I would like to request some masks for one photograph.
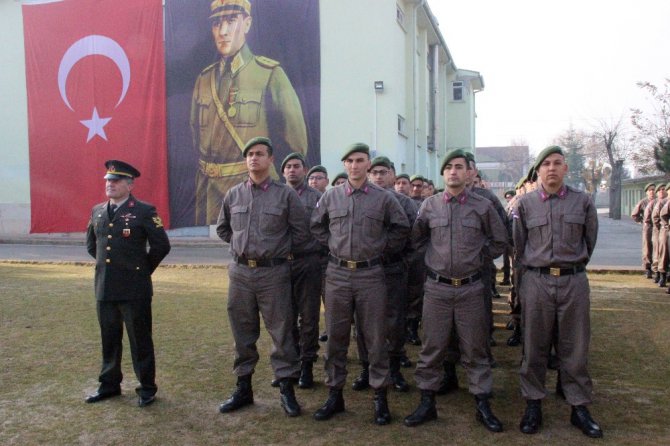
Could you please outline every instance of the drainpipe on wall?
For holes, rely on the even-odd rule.
[[[412,34],[413,38],[412,64],[413,98],[413,165],[414,173],[419,173],[417,167],[417,153],[418,149],[417,145],[418,123],[418,111],[417,100],[418,96],[417,69],[417,48],[418,26],[418,10],[425,4],[426,0],[420,0],[414,8],[413,15],[413,30]]]

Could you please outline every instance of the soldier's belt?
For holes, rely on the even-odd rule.
[[[571,275],[583,272],[586,270],[584,265],[578,265],[566,268],[554,267],[535,267],[527,266],[527,269],[531,271],[537,271],[541,274],[546,274],[557,277],[567,275]]]
[[[211,163],[200,159],[199,162],[201,172],[205,175],[211,178],[225,177],[239,175],[247,172],[247,168],[246,161],[226,163]]]
[[[245,265],[251,268],[262,267],[270,267],[280,265],[287,262],[289,260],[285,258],[259,259],[249,259],[245,257],[241,256],[234,255],[233,258],[236,263],[240,264]]]
[[[381,258],[379,257],[370,260],[360,261],[341,259],[331,254],[329,257],[329,261],[339,266],[345,267],[353,270],[372,267],[381,264]]]
[[[475,282],[481,278],[481,274],[479,271],[471,276],[463,278],[450,278],[442,276],[433,271],[429,269],[427,271],[427,277],[437,282],[443,283],[457,287],[460,286]]]

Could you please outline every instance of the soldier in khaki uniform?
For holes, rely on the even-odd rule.
[[[308,185],[312,188],[320,192],[320,193],[324,193],[329,183],[328,173],[326,168],[321,165],[316,165],[309,169],[307,176]]]
[[[301,366],[301,373],[298,385],[302,388],[313,388],[313,364],[317,359],[321,300],[322,270],[321,265],[327,263],[327,253],[317,241],[310,235],[310,242],[306,245],[292,250],[291,257],[291,283],[294,315],[295,319],[294,328],[294,337],[300,354]],[[287,184],[295,190],[305,208],[305,225],[309,228],[310,218],[322,194],[306,184],[305,179],[306,175],[305,160],[301,153],[291,153],[282,162],[281,169]]]
[[[326,326],[328,337],[325,366],[327,375],[326,384],[329,388],[329,396],[326,402],[314,415],[315,420],[326,420],[345,409],[342,391],[347,375],[347,353],[350,341],[351,319],[355,316],[358,330],[362,335],[368,351],[370,384],[375,390],[374,407],[374,422],[379,425],[389,424],[391,418],[387,402],[387,388],[389,381],[389,363],[385,312],[387,308],[387,294],[383,264],[385,258],[393,258],[404,249],[409,231],[409,222],[401,206],[391,193],[367,181],[367,173],[370,165],[369,148],[366,144],[358,143],[349,147],[342,158],[348,174],[348,182],[325,192],[312,216],[311,229],[314,236],[330,250],[329,264],[326,273]]]
[[[652,253],[651,232],[652,228],[644,222],[645,211],[649,203],[653,201],[655,196],[655,189],[656,185],[653,183],[646,184],[644,189],[646,196],[639,201],[635,206],[631,214],[631,218],[638,223],[642,223],[642,264],[647,278],[652,278],[652,270],[651,268],[652,258],[651,251]]]
[[[658,254],[658,269],[660,273],[660,279],[658,283],[659,287],[664,288],[666,285],[668,270],[669,257],[668,256],[668,234],[670,215],[670,199],[667,198],[667,193],[670,183],[666,184],[666,198],[663,202],[659,211],[659,224],[660,226],[659,231]]]
[[[463,150],[455,149],[446,154],[441,168],[446,186],[446,192],[426,199],[420,209],[412,231],[412,240],[417,247],[427,246],[425,261],[427,274],[422,315],[424,338],[415,376],[418,386],[421,390],[421,401],[415,412],[404,419],[407,426],[416,426],[437,417],[435,395],[440,386],[443,361],[454,336],[458,337],[463,364],[468,374],[470,392],[476,396],[476,418],[491,432],[502,432],[502,423],[493,415],[488,401],[491,396],[493,379],[488,354],[488,338],[487,309],[484,302],[483,264],[486,258],[495,258],[503,252],[507,241],[506,231],[490,201],[470,191],[466,186],[470,166]]]
[[[223,200],[216,232],[222,240],[229,243],[233,259],[229,267],[228,317],[235,343],[234,373],[238,376],[236,391],[219,408],[222,413],[233,411],[253,403],[251,378],[259,358],[256,343],[260,335],[260,312],[273,343],[273,349],[270,358],[275,377],[280,381],[281,405],[288,416],[300,415],[300,407],[295,398],[292,382],[299,377],[300,365],[292,334],[294,319],[291,300],[291,274],[288,259],[291,252],[302,250],[310,238],[305,219],[305,209],[295,191],[290,187],[274,180],[269,175],[273,164],[272,143],[268,138],[258,137],[248,142],[243,152],[248,166],[248,179],[229,190]]]
[[[538,189],[521,197],[514,212],[514,241],[515,257],[525,268],[520,290],[524,344],[520,376],[522,394],[528,403],[520,425],[520,430],[528,435],[538,432],[542,422],[541,400],[546,396],[545,381],[551,346],[555,345],[560,368],[560,376],[566,401],[572,406],[571,423],[589,437],[602,437],[602,430],[592,418],[586,406],[592,402],[592,384],[587,368],[590,334],[590,290],[585,268],[595,248],[598,226],[596,209],[589,195],[565,185],[563,181],[568,169],[562,149],[557,146],[549,146],[539,154],[535,166],[541,183]]]
[[[652,229],[652,243],[653,247],[652,254],[652,269],[655,273],[654,280],[655,283],[659,283],[661,278],[661,271],[659,263],[659,257],[662,243],[660,239],[661,223],[660,212],[667,199],[666,184],[661,184],[656,186],[656,199],[653,205],[651,213]]]
[[[646,252],[648,256],[649,265],[649,268],[647,276],[648,279],[653,279],[654,266],[653,251],[654,253],[653,234],[654,225],[652,219],[652,211],[657,200],[656,195],[656,188],[654,185],[652,197],[647,204],[644,209],[642,220],[643,226],[643,240],[647,240]]]
[[[410,187],[411,189],[410,179],[409,175],[405,173],[402,173],[398,175],[397,174],[394,186],[395,191],[400,193],[406,196],[410,196]]]
[[[199,166],[196,176],[196,225],[216,224],[222,198],[231,187],[245,180],[247,173],[245,161],[242,153],[245,142],[257,136],[269,136],[274,142],[277,155],[282,157],[291,152],[307,153],[307,134],[300,102],[288,78],[278,62],[266,57],[254,55],[246,43],[246,35],[252,25],[251,6],[248,0],[214,0],[211,5],[212,36],[222,59],[203,70],[197,78],[193,92],[190,121],[194,146],[200,155]],[[273,166],[271,172],[273,178],[278,178]]]

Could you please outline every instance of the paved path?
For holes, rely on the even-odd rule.
[[[600,210],[599,215],[600,228],[597,245],[588,269],[597,270],[623,270],[640,269],[641,227],[625,216],[619,221],[612,220],[607,217],[606,210]],[[86,252],[83,234],[75,234],[67,236],[52,236],[38,235],[15,237],[0,237],[0,260],[48,262],[93,262]],[[163,263],[168,264],[215,265],[227,265],[231,259],[227,245],[215,239],[184,237],[174,237],[171,240],[174,247]]]

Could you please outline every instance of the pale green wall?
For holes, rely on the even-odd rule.
[[[0,176],[3,186],[0,190],[0,204],[26,204],[30,202],[29,189],[28,131],[27,124],[27,101],[25,79],[25,57],[23,41],[23,27],[20,2],[4,1],[0,3],[0,39],[3,43],[0,48],[0,107]]]

